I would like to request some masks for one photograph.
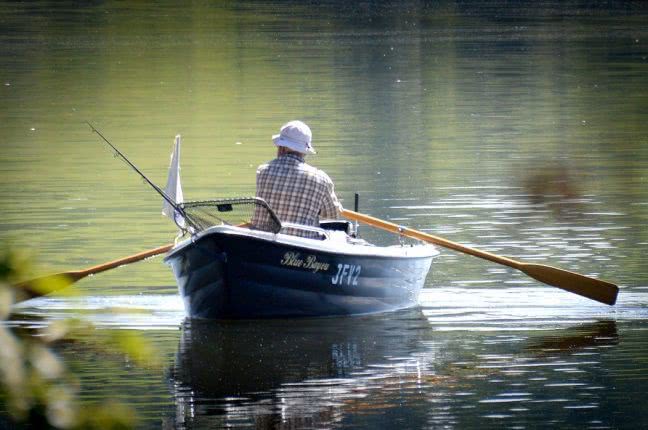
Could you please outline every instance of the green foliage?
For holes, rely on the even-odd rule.
[[[21,294],[14,285],[18,280],[23,279],[29,265],[29,256],[6,246],[0,253],[0,314],[2,321],[0,328],[0,410],[6,413],[11,423],[16,427],[68,429],[128,429],[136,427],[136,414],[130,406],[111,401],[100,404],[79,406],[79,398],[83,388],[80,382],[66,366],[65,362],[55,351],[56,345],[63,341],[81,341],[89,347],[99,352],[102,358],[109,359],[114,355],[125,356],[137,365],[157,368],[161,365],[158,354],[152,344],[137,332],[120,330],[99,330],[90,323],[82,319],[57,320],[38,330],[13,329],[10,318],[16,296]]]

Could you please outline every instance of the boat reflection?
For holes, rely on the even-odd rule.
[[[297,320],[213,321],[185,320],[175,363],[170,371],[172,388],[176,399],[176,427],[243,425],[249,427],[295,428],[305,426],[327,426],[340,420],[344,410],[343,406],[352,403],[357,407],[360,399],[389,382],[395,375],[428,373],[434,359],[433,354],[415,354],[421,350],[421,342],[432,334],[428,321],[418,309],[372,316]]]

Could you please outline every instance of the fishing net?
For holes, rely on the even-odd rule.
[[[190,201],[182,203],[180,206],[184,212],[187,224],[197,232],[204,230],[210,227],[224,224],[229,225],[242,225],[250,223],[254,219],[264,219],[264,229],[277,234],[281,229],[281,223],[277,216],[263,199],[250,197],[251,198],[243,198],[225,199],[201,201]]]

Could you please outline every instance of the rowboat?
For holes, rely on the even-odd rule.
[[[352,223],[345,221],[324,222],[317,227],[280,222],[266,203],[259,198],[247,198],[184,203],[182,207],[185,219],[190,220],[196,230],[190,237],[177,243],[163,259],[172,269],[188,316],[192,318],[226,319],[297,317],[313,317],[368,314],[391,311],[415,306],[434,257],[440,254],[435,247],[427,244],[376,246],[354,236]],[[275,224],[271,231],[257,230],[230,220],[254,219],[261,211],[268,211]],[[293,231],[303,230],[315,234],[314,238],[285,234],[286,229]],[[241,214],[241,207],[243,212],[251,213],[251,217]]]
[[[427,245],[376,247],[356,238],[348,221],[325,222],[318,227],[282,223],[263,199],[249,198],[183,203],[179,179],[179,137],[177,135],[166,189],[162,190],[149,179],[94,127],[89,124],[107,145],[148,183],[165,201],[163,213],[171,217],[189,238],[175,245],[167,245],[80,270],[66,271],[21,282],[14,286],[23,293],[20,300],[38,297],[65,287],[85,277],[169,251],[164,261],[173,269],[188,316],[198,318],[246,318],[369,314],[406,308],[415,305],[433,259],[438,253],[434,247]],[[613,283],[548,265],[526,262],[473,248],[430,234],[359,213],[342,208],[341,216],[405,237],[440,246],[517,270],[536,280],[608,305],[616,304],[619,288]],[[252,208],[251,217],[242,215],[240,208]],[[263,231],[250,228],[257,225],[263,226]],[[301,238],[300,231],[308,234],[309,238]],[[263,218],[263,224],[254,222]]]

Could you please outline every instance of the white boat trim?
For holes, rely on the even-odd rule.
[[[228,235],[259,239],[283,245],[294,246],[316,251],[333,253],[343,255],[379,257],[394,257],[425,258],[438,256],[439,252],[434,245],[426,244],[379,246],[373,245],[360,240],[349,238],[343,231],[328,231],[328,238],[323,240],[306,238],[280,233],[275,233],[228,225],[219,225],[207,229],[177,244],[167,255],[168,256],[198,240],[215,232],[224,233]]]

